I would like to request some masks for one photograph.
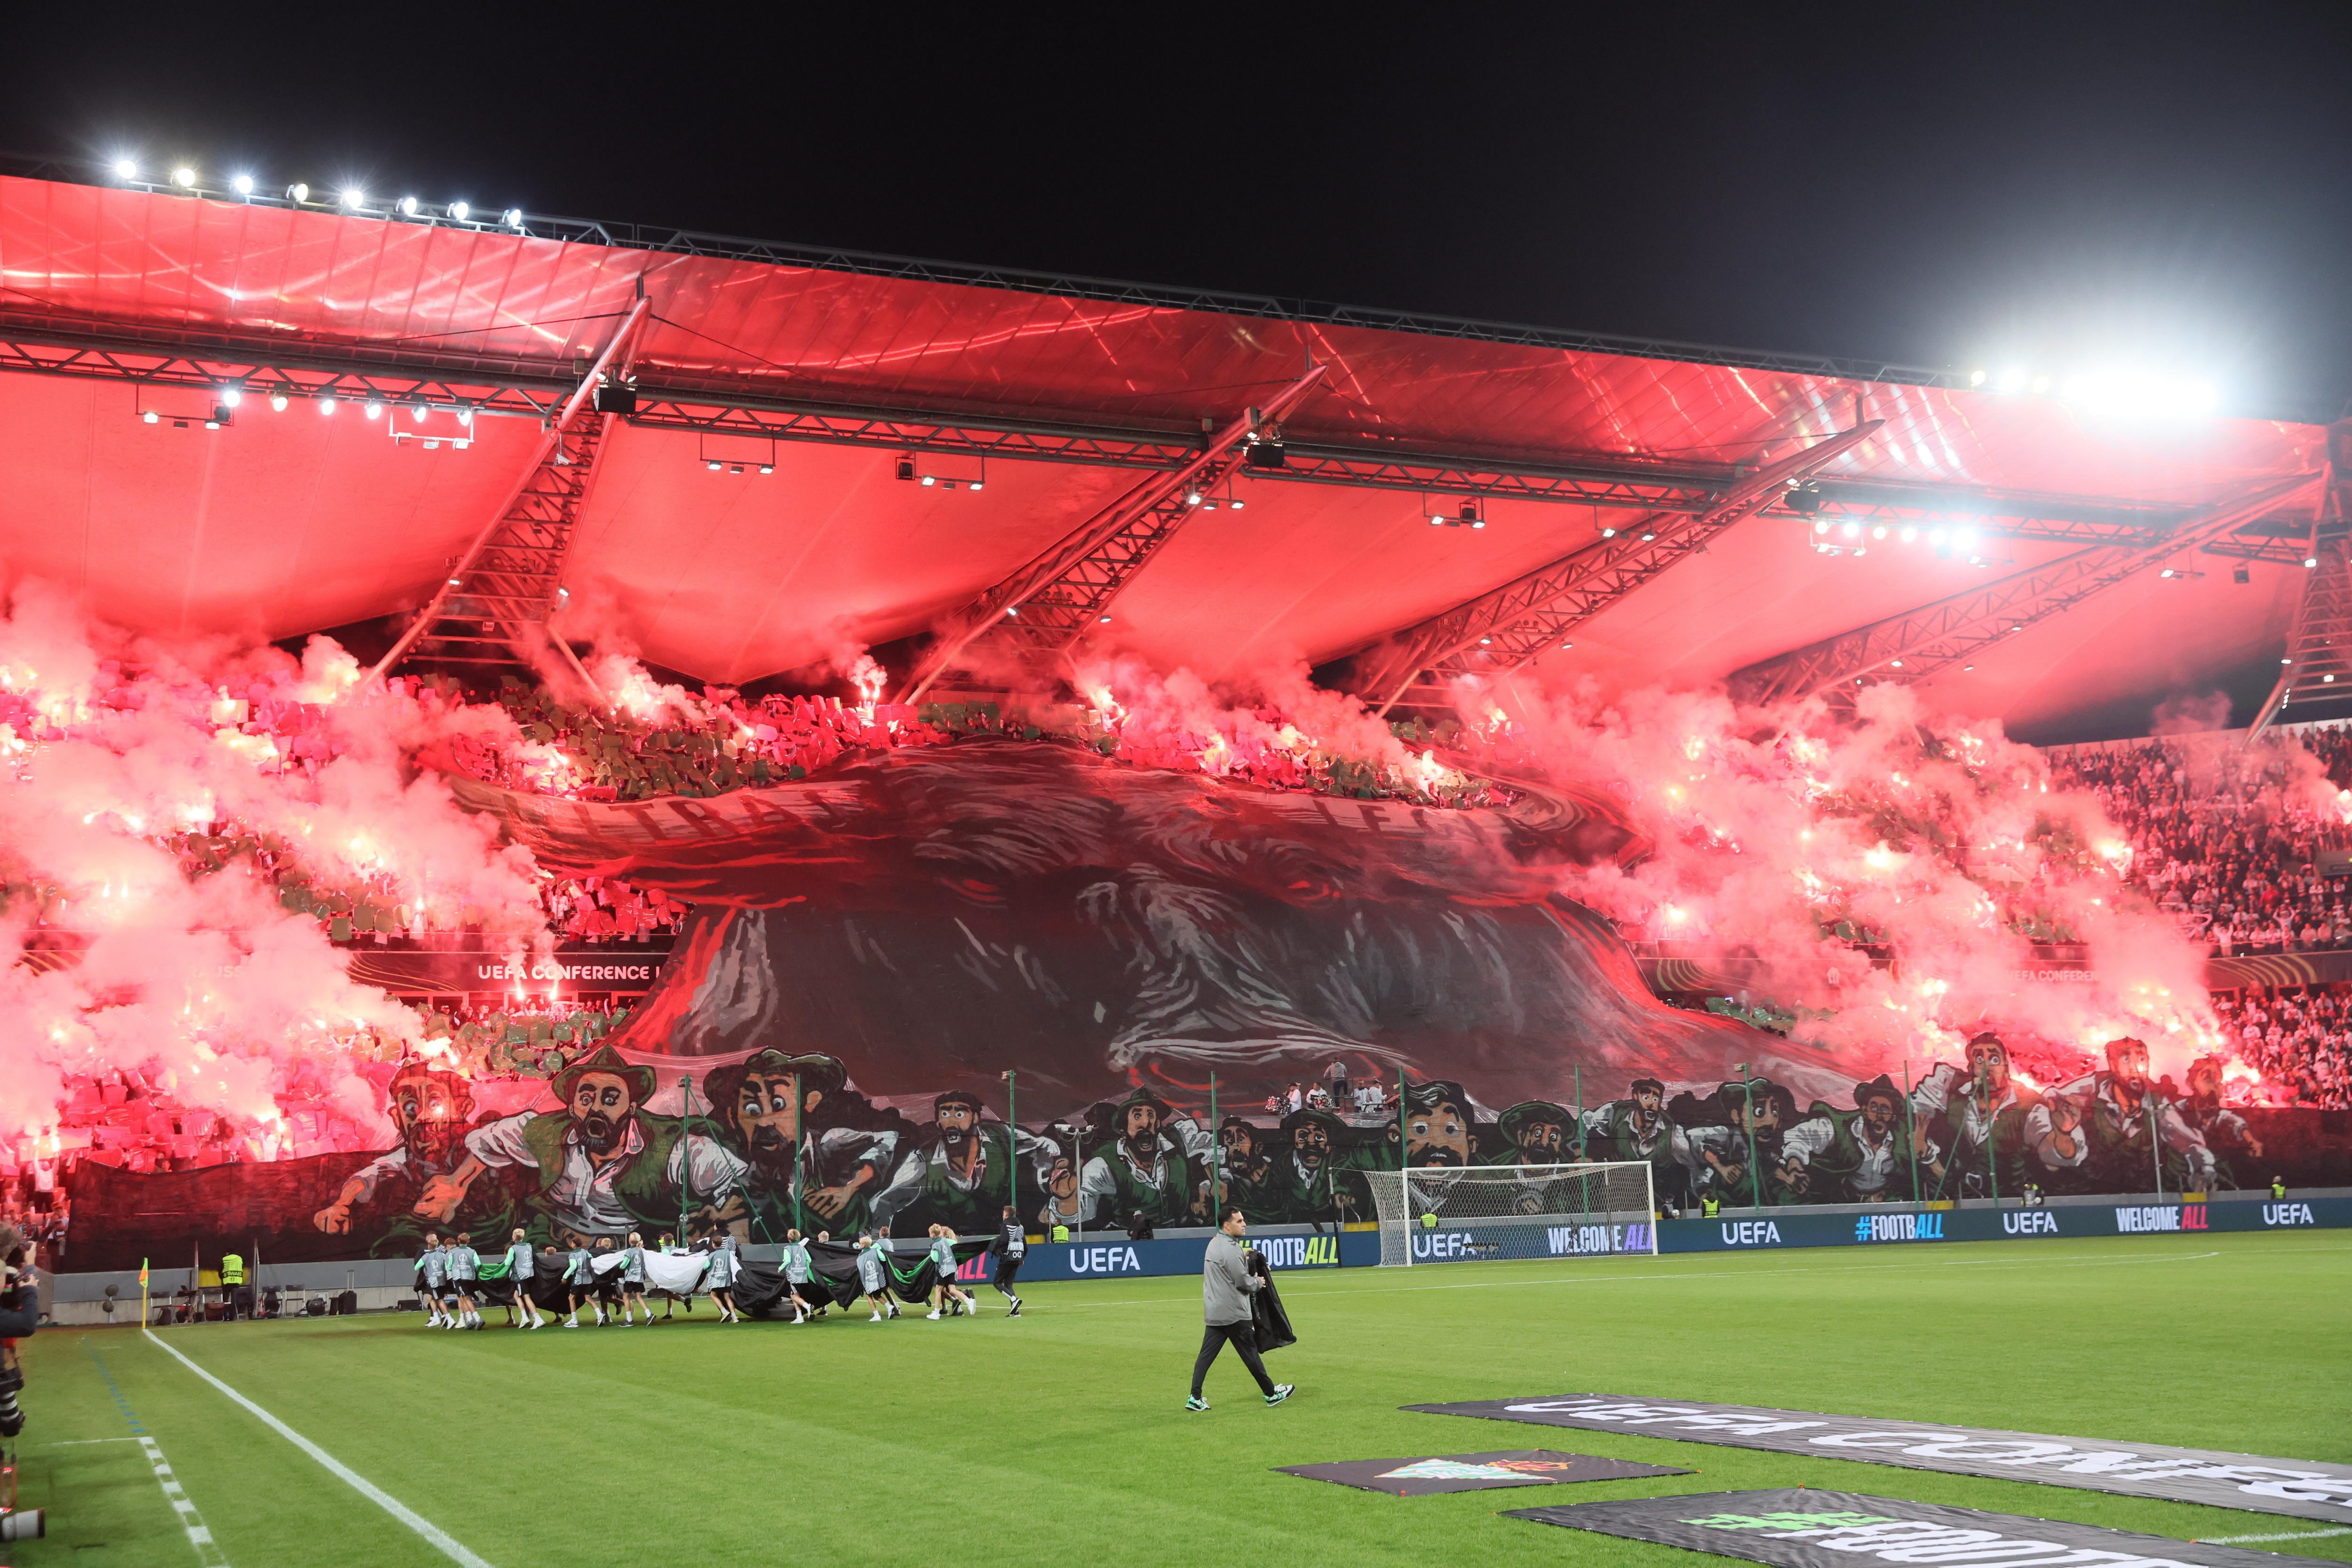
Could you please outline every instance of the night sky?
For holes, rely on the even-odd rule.
[[[528,24],[436,5],[353,8],[339,22],[316,8],[22,9],[11,21],[0,148],[21,153],[194,162],[215,177],[248,168],[266,184],[364,183],[369,190],[1018,267],[1395,307],[1664,339],[1962,367],[2025,364],[2057,374],[2122,363],[2213,379],[2231,412],[2332,418],[2352,386],[2352,6],[2044,5],[1918,8],[1648,7],[1642,16],[1469,6],[1260,11],[1211,7],[966,10],[858,5],[736,23],[717,7],[532,8]]]

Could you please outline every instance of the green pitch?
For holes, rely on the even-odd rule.
[[[1400,1412],[1404,1403],[1589,1392],[1686,1397],[2352,1461],[2352,1233],[2319,1233],[1800,1251],[1288,1275],[1282,1287],[1302,1343],[1269,1359],[1299,1395],[1269,1410],[1230,1357],[1211,1374],[1207,1415],[1181,1409],[1201,1321],[1193,1279],[1035,1285],[1023,1320],[866,1321],[719,1326],[707,1310],[656,1328],[427,1332],[417,1315],[163,1330],[168,1343],[493,1567],[825,1563],[1412,1564],[1696,1562],[1688,1553],[1496,1518],[1496,1510],[1549,1502],[1806,1484],[2204,1539],[2298,1534],[2325,1528],[2300,1520],[1847,1462]],[[16,1564],[445,1568],[451,1559],[132,1329],[44,1331],[27,1346],[22,1501],[52,1510],[50,1540],[14,1548]],[[1559,1447],[1694,1468],[1686,1478],[1397,1500],[1272,1473],[1270,1466],[1528,1447]],[[131,1428],[136,1421],[215,1541],[209,1557],[192,1543]],[[2348,1534],[2262,1543],[2270,1550],[2352,1562]]]

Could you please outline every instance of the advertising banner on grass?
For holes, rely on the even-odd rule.
[[[2352,1524],[2352,1464],[2263,1458],[2207,1450],[1688,1401],[1667,1402],[1588,1394],[1543,1398],[1412,1405],[1406,1409],[1599,1431],[1610,1431],[2126,1494]]]
[[[1591,1456],[1543,1450],[1507,1450],[1465,1454],[1365,1460],[1276,1468],[1280,1472],[1402,1497],[1500,1488],[1649,1478],[1694,1472]]]
[[[1505,1516],[1771,1564],[1775,1568],[1858,1568],[1870,1563],[1996,1568],[2294,1568],[2318,1560],[2052,1521],[1842,1492],[1783,1489],[1563,1505],[1509,1510]]]
[[[1962,1209],[1903,1208],[1860,1214],[1820,1214],[1790,1206],[1758,1217],[1666,1220],[1656,1227],[1661,1253],[1679,1253],[1803,1247],[1906,1245],[1964,1241],[2320,1228],[2352,1226],[2352,1197],[2317,1197],[2278,1201],[2246,1198]]]

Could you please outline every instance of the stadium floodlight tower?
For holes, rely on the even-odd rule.
[[[1588,1258],[1658,1252],[1653,1166],[1639,1161],[1426,1167],[1366,1172],[1378,1221],[1383,1267],[1462,1261]]]

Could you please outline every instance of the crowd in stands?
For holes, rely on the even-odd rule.
[[[2293,1091],[2294,1102],[2334,1108],[2352,1107],[2352,987],[2314,986],[2300,994],[2286,990],[2268,997],[2253,993],[2215,999],[2225,1034],[2233,1037],[2241,1058],[2273,1087]]]

